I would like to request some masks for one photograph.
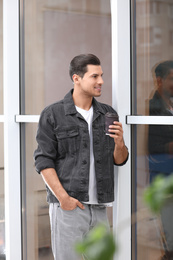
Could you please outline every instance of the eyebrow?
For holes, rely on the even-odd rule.
[[[99,76],[99,74],[95,73],[91,74],[91,76]],[[103,72],[101,75],[102,76],[103,76]]]

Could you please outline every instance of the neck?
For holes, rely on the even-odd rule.
[[[168,108],[170,108],[170,104],[172,103],[170,100],[170,96],[166,94],[168,93],[166,93],[162,90],[163,91],[158,91],[160,95],[166,104],[167,104]]]
[[[85,110],[89,110],[91,108],[92,104],[93,97],[90,97],[86,95],[81,94],[77,91],[76,91],[74,87],[73,96],[73,100],[75,105],[80,108]]]

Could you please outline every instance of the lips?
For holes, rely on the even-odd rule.
[[[100,87],[95,87],[95,89],[98,89],[96,90],[101,91],[101,87],[99,86]]]

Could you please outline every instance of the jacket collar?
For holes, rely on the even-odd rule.
[[[165,110],[167,108],[167,104],[166,103],[157,90],[156,89],[156,93],[155,91],[153,98],[151,99],[155,101],[155,103],[156,107],[161,110]]]
[[[77,112],[72,96],[73,92],[73,89],[71,89],[66,95],[64,98],[64,103],[65,115],[76,114]],[[95,113],[98,113],[105,114],[105,113],[102,108],[100,102],[98,102],[94,97],[93,99],[93,103],[92,101],[93,107],[93,109]]]

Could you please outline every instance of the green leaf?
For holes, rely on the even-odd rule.
[[[113,256],[116,249],[116,247],[114,239],[113,234],[107,230],[106,226],[100,224],[93,228],[83,240],[83,241],[77,243],[75,249],[76,247],[76,251],[80,254],[83,254],[87,256],[87,259],[92,260],[111,260]]]
[[[156,214],[160,212],[163,206],[173,200],[173,174],[169,175],[171,176],[166,177],[162,175],[158,175],[146,190],[145,189],[144,196],[144,200],[149,207],[152,212],[156,213]]]

